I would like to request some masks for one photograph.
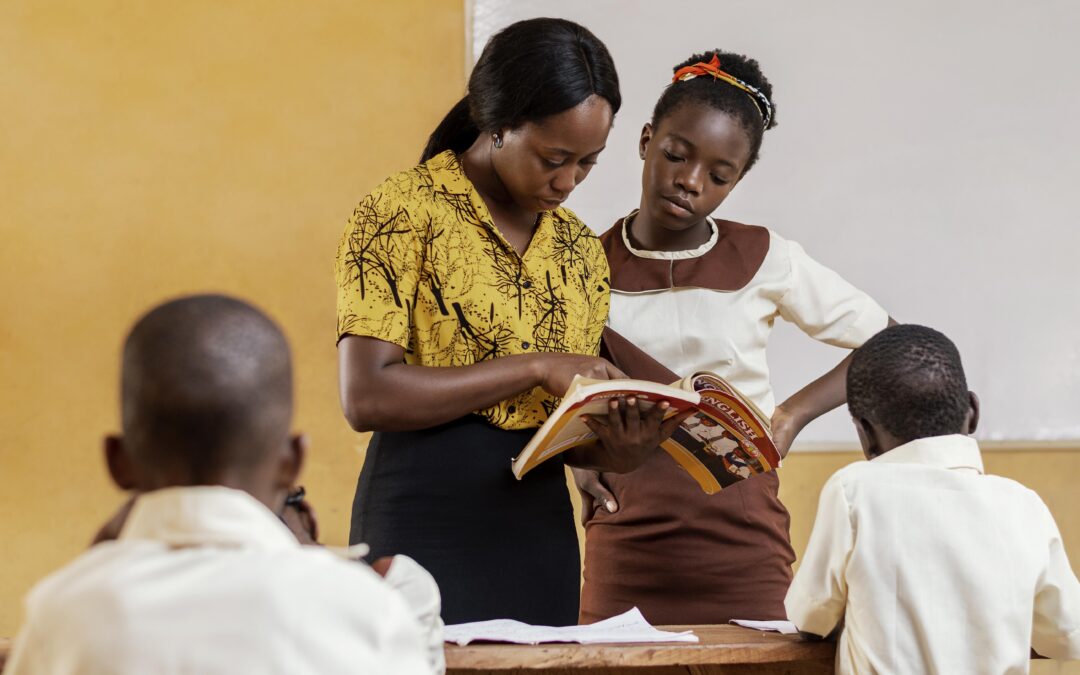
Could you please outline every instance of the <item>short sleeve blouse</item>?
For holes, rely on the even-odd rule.
[[[627,231],[632,214],[601,236],[611,264],[612,299],[609,326],[681,377],[706,369],[727,378],[770,416],[775,406],[766,357],[766,344],[777,316],[789,320],[814,339],[839,347],[856,348],[887,325],[889,315],[874,299],[809,256],[799,244],[765,228],[726,221],[711,221],[712,237],[698,249],[670,252],[635,249]]]
[[[542,213],[527,251],[520,256],[495,227],[488,209],[450,150],[412,169],[391,176],[361,201],[346,225],[336,258],[338,340],[349,335],[374,337],[404,347],[406,363],[425,366],[461,366],[509,355],[542,352],[597,354],[609,303],[609,270],[603,248],[591,230],[569,210],[562,208]],[[559,401],[538,387],[477,413],[499,428],[520,429],[540,426]]]

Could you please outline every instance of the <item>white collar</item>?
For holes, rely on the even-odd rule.
[[[219,486],[170,487],[139,496],[120,534],[120,540],[155,540],[174,547],[214,546],[228,548],[255,548],[276,550],[300,547],[299,542],[277,516],[264,505],[246,492]]]
[[[633,246],[629,237],[629,225],[638,212],[636,210],[624,218],[621,230],[621,236],[626,247],[634,256],[650,259],[675,260],[690,259],[702,256],[713,248],[718,240],[718,228],[711,217],[705,217],[711,231],[709,239],[704,243],[694,249],[674,251],[658,251],[637,249]]]
[[[923,464],[948,469],[962,469],[973,470],[979,473],[984,473],[984,468],[979,448],[976,440],[966,435],[957,434],[923,438],[906,443],[872,459],[876,463],[898,463]]]

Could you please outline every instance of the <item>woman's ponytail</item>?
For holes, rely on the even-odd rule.
[[[470,115],[469,100],[467,95],[459,101],[448,113],[430,136],[420,159],[422,163],[447,150],[451,150],[459,154],[468,149],[475,141],[479,134],[479,130]]]

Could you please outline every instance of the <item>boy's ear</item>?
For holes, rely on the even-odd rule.
[[[302,434],[292,436],[289,440],[285,451],[282,455],[279,465],[278,480],[278,487],[284,490],[289,490],[296,485],[306,459],[309,443],[307,435]]]
[[[653,128],[650,122],[644,124],[639,141],[639,153],[641,160],[645,159],[648,143],[651,141],[653,133]]]
[[[969,391],[969,409],[965,423],[965,433],[969,435],[976,432],[980,417],[980,402],[975,392]]]
[[[881,453],[881,446],[876,432],[872,424],[866,419],[853,417],[852,420],[856,428],[857,434],[865,456],[869,460]]]
[[[106,435],[103,445],[107,467],[110,475],[115,484],[123,490],[128,491],[136,489],[138,483],[135,469],[125,451],[122,437],[118,435]]]

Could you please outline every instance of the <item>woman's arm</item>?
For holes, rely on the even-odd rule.
[[[556,396],[564,395],[575,375],[599,379],[624,378],[623,373],[601,357],[558,353],[544,353],[509,356],[461,367],[429,367],[409,365],[403,362],[404,350],[399,346],[370,337],[348,336],[339,343],[340,397],[345,416],[356,431],[397,431],[429,428],[490,406],[537,386]],[[568,464],[615,472],[628,472],[640,466],[690,411],[664,421],[663,416],[668,404],[664,402],[641,414],[635,399],[613,401],[608,416],[591,416],[586,422],[601,441],[567,452]]]
[[[491,406],[538,386],[557,396],[563,396],[575,374],[600,380],[626,377],[607,361],[598,357],[556,353],[512,355],[466,366],[450,367],[426,367],[404,364],[404,349],[397,345],[371,337],[347,336],[338,345],[340,397],[345,417],[356,431],[402,431],[429,428]]]
[[[846,402],[846,377],[852,354],[848,354],[838,365],[788,398],[775,409],[771,422],[771,428],[773,440],[781,456],[786,456],[795,438],[802,429],[815,419]],[[897,322],[889,316],[887,326],[894,326]]]

